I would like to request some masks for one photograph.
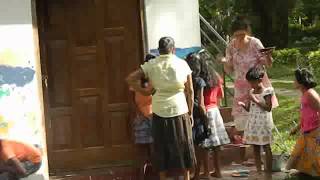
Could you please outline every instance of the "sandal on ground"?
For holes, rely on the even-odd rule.
[[[230,175],[233,177],[248,177],[249,175],[250,174],[244,173],[235,172]]]
[[[239,170],[235,171],[231,174],[233,178],[234,177],[248,177],[249,176],[249,172],[251,171],[248,170]]]

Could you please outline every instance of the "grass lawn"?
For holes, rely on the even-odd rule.
[[[273,66],[272,67],[268,69],[268,72],[269,78],[273,79],[286,80],[293,80],[294,78],[294,70],[296,69],[296,65],[291,64],[287,65],[279,64],[273,64]]]
[[[290,153],[295,143],[295,141],[296,137],[290,136],[289,135],[290,130],[294,127],[295,127],[295,123],[298,123],[299,115],[299,98],[289,96],[277,95],[278,98],[280,106],[273,110],[273,118],[275,125],[279,131],[279,135],[275,130],[274,133],[274,138],[275,140],[273,145],[272,146],[273,153],[279,153],[283,152]]]

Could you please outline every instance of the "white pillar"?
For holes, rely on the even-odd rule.
[[[30,144],[36,144],[41,147],[43,155],[43,160],[41,169],[34,176],[27,178],[34,180],[49,180],[48,173],[44,120],[40,63],[37,38],[36,26],[33,25],[32,15],[35,14],[35,9],[32,5],[31,0],[1,0],[0,3],[0,108],[0,138],[5,138],[19,141]]]

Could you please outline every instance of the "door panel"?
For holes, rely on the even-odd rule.
[[[128,73],[137,68],[142,59],[141,30],[139,0],[56,0],[47,0],[38,2],[38,10],[43,16],[39,17],[40,25],[40,38],[42,46],[41,55],[48,77],[48,87],[45,89],[48,95],[47,106],[47,128],[49,163],[51,171],[62,169],[70,170],[104,166],[113,161],[127,161],[133,159],[133,146],[131,142],[131,134],[129,126],[129,117],[131,106],[128,89],[124,80]]]

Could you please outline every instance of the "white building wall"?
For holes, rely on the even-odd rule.
[[[36,144],[42,149],[43,155],[43,160],[41,169],[33,176],[28,178],[28,180],[48,180],[48,174],[44,122],[41,78],[40,63],[38,51],[38,45],[35,28],[32,22],[32,0],[1,0],[0,3],[0,138],[20,141],[29,144]]]
[[[157,49],[159,39],[164,36],[170,36],[174,38],[176,43],[176,48],[183,48],[200,47],[201,45],[200,29],[199,14],[199,7],[198,0],[145,0],[146,27],[147,29],[148,46],[150,50]]]

